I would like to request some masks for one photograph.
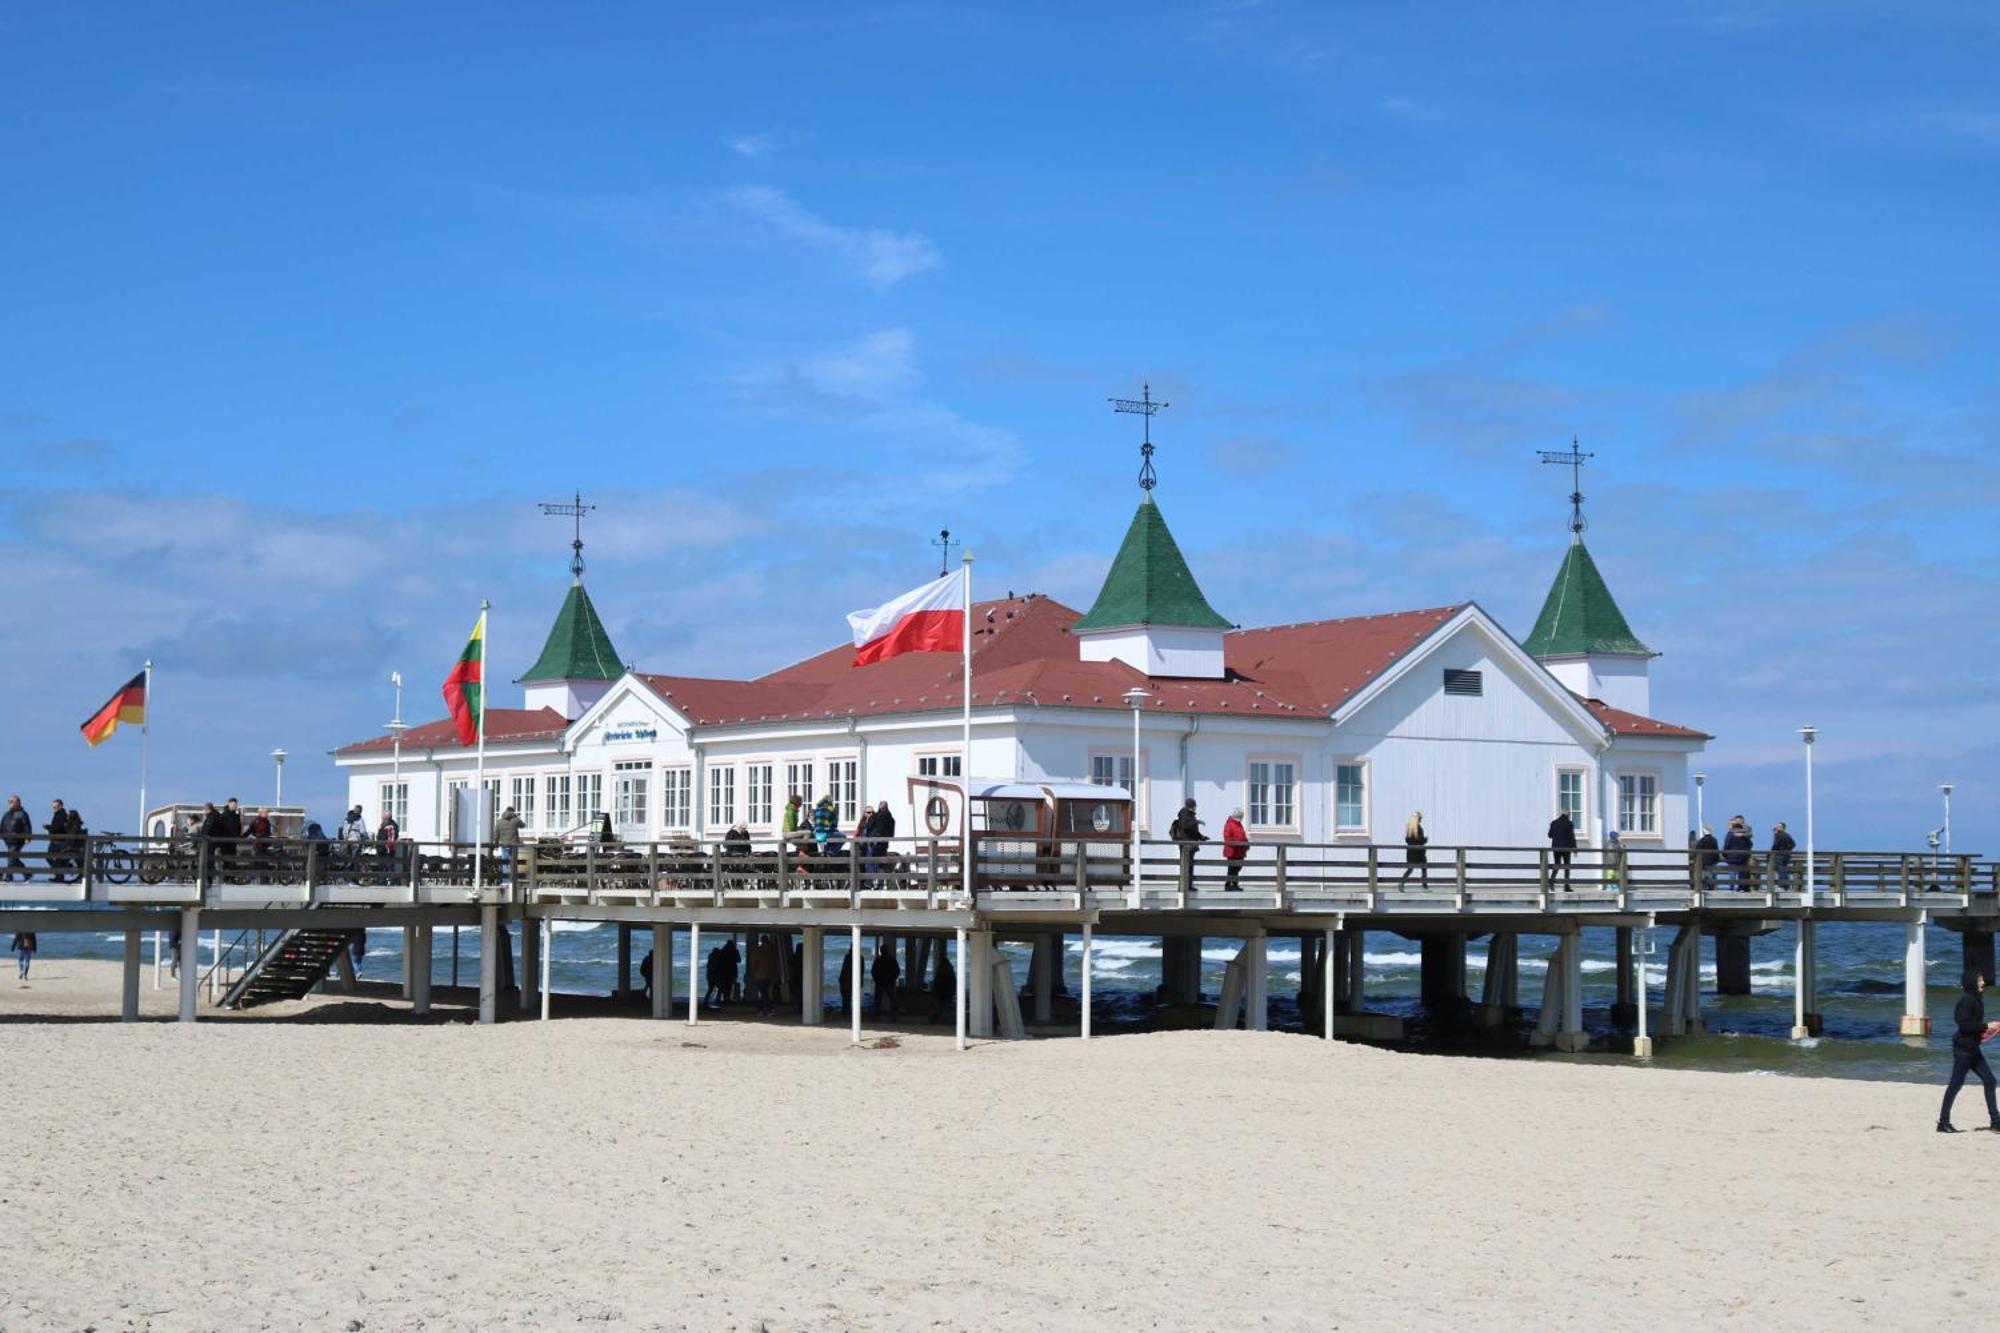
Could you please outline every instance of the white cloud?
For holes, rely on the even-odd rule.
[[[753,161],[763,161],[772,155],[777,147],[777,135],[767,132],[736,134],[727,140],[728,147],[740,156]]]
[[[783,190],[766,186],[741,186],[724,191],[719,197],[720,203],[785,236],[832,255],[851,271],[881,290],[912,276],[941,265],[941,258],[932,242],[921,234],[893,232],[885,229],[846,227],[829,222],[802,206]]]

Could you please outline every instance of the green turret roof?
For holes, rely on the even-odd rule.
[[[616,680],[623,672],[623,666],[580,579],[571,586],[536,663],[519,679],[519,683],[566,680]]]
[[[1653,652],[1634,635],[1579,535],[1569,548],[1532,631],[1522,646],[1534,657],[1553,657],[1598,654],[1653,656]]]
[[[1231,624],[1207,603],[1150,493],[1142,500],[1092,608],[1071,627],[1075,631],[1147,626],[1228,629]]]

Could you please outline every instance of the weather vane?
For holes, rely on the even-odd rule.
[[[949,573],[950,551],[955,546],[962,546],[962,542],[952,539],[949,529],[941,529],[938,537],[931,540],[930,544],[941,549],[940,579]]]
[[[1569,465],[1572,470],[1572,492],[1570,498],[1572,506],[1570,529],[1574,535],[1580,538],[1587,525],[1582,512],[1583,495],[1580,488],[1581,467],[1594,457],[1593,453],[1579,452],[1578,442],[1574,436],[1570,449],[1566,451],[1537,451],[1543,464]]]
[[[1142,397],[1138,400],[1110,398],[1115,413],[1128,413],[1142,416],[1144,433],[1141,449],[1142,465],[1139,477],[1139,484],[1142,490],[1149,493],[1158,483],[1152,460],[1154,447],[1150,439],[1150,422],[1152,417],[1169,406],[1167,402],[1154,402],[1150,397],[1150,385],[1142,383]]]
[[[573,553],[570,568],[576,582],[581,583],[585,567],[582,555],[583,543],[581,536],[581,525],[584,515],[598,506],[591,504],[584,504],[578,491],[571,502],[541,503],[539,507],[544,516],[563,516],[572,517],[574,521]]]

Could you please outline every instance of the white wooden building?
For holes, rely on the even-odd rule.
[[[1568,807],[1587,846],[1614,829],[1632,846],[1684,846],[1689,826],[1687,766],[1706,736],[1646,717],[1651,653],[1631,633],[1578,536],[1525,647],[1476,604],[1236,630],[1207,603],[1149,493],[1138,509],[1093,607],[1084,614],[1033,593],[974,606],[973,777],[985,779],[1070,779],[1125,786],[1134,780],[1130,690],[1143,689],[1137,780],[1141,828],[1161,837],[1184,797],[1195,797],[1212,838],[1231,808],[1243,807],[1253,840],[1400,844],[1406,817],[1421,810],[1434,845],[1535,846],[1558,805]],[[492,809],[513,805],[537,835],[576,830],[606,810],[624,840],[715,839],[740,818],[758,836],[777,832],[787,794],[835,796],[850,829],[863,805],[889,801],[901,834],[918,833],[908,779],[959,774],[960,657],[914,653],[857,668],[847,644],[751,681],[644,673],[622,667],[578,574],[535,666],[521,678],[523,707],[488,709],[486,772]],[[392,809],[408,838],[471,837],[456,826],[454,789],[472,785],[475,759],[444,720],[345,746],[333,754],[371,825]]]

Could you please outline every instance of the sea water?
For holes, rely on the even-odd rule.
[[[1793,1075],[1935,1082],[1948,1060],[1951,1014],[1963,969],[1960,935],[1934,926],[1927,927],[1929,1038],[1900,1038],[1904,934],[1898,923],[1822,923],[1818,929],[1819,1008],[1825,1025],[1821,1038],[1793,1042],[1792,956],[1796,935],[1791,925],[1751,940],[1751,995],[1717,996],[1711,943],[1704,949],[1702,1010],[1706,1036],[1656,1040],[1655,1066]],[[1099,1032],[1146,1027],[1162,972],[1159,938],[1097,935],[1092,946],[1093,1011]],[[1386,931],[1371,931],[1365,940],[1366,1008],[1407,1019],[1414,1043],[1453,1048],[1450,1035],[1432,1031],[1419,998],[1420,948]],[[555,922],[550,972],[555,991],[606,995],[616,987],[618,930],[612,923]],[[1531,1058],[1585,1061],[1621,1060],[1621,1031],[1609,1019],[1615,992],[1612,930],[1594,928],[1583,933],[1583,1023],[1604,1050],[1570,1055],[1536,1051]],[[1301,958],[1296,938],[1272,935],[1268,942],[1271,1026],[1301,1029],[1297,998]],[[437,985],[478,984],[479,931],[440,928],[433,935],[433,960]],[[1518,945],[1519,995],[1531,1021],[1557,940],[1523,934]],[[121,932],[47,934],[39,938],[43,957],[122,958]],[[360,974],[364,980],[394,982],[402,977],[402,930],[370,929]],[[1225,967],[1241,945],[1213,937],[1202,948],[1202,990],[1211,1003],[1220,995]],[[825,935],[825,996],[835,1007],[848,932],[830,928]],[[1657,929],[1643,969],[1657,1016],[1671,930]],[[1073,998],[1080,992],[1081,937],[1066,935],[1063,990]],[[674,930],[675,993],[686,1002],[689,934]],[[1483,1054],[1528,1054],[1512,1029],[1477,1046]],[[1468,947],[1467,988],[1476,998],[1484,968],[1484,942]],[[631,987],[641,985],[640,963],[650,951],[650,929],[633,933]],[[1005,942],[998,948],[1025,985],[1030,946]],[[204,967],[213,960],[213,933],[203,930],[198,948]],[[720,944],[728,932],[704,930],[702,953]],[[739,950],[748,952],[750,933],[737,932]]]

